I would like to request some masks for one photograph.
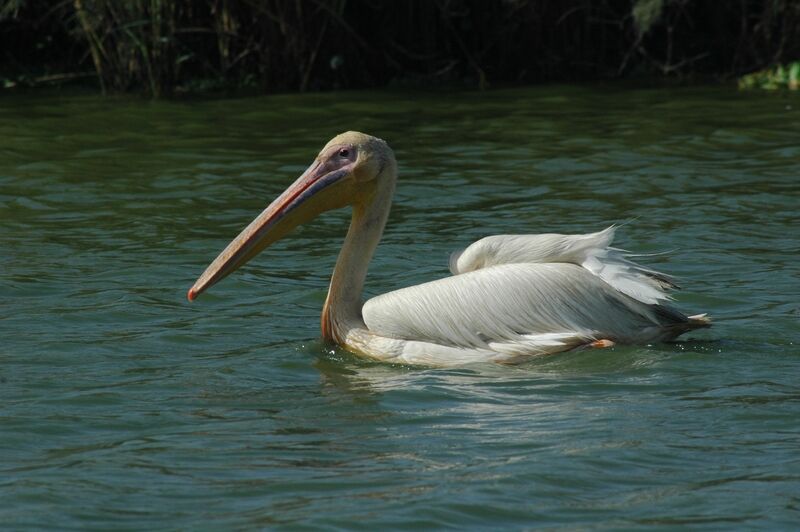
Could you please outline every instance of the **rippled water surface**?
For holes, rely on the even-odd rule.
[[[13,529],[245,529],[303,525],[311,527],[596,528],[797,528],[800,516],[800,96],[740,92],[725,88],[645,89],[615,86],[551,87],[448,94],[346,93],[200,101],[158,102],[53,93],[2,95],[0,110],[0,524]],[[351,128],[387,138],[399,158],[400,176],[395,205],[367,281],[367,296],[446,275],[448,252],[489,233],[590,232],[621,221],[617,245],[638,252],[670,251],[643,260],[680,278],[679,306],[688,312],[709,312],[716,327],[689,335],[681,343],[565,353],[515,366],[478,365],[449,371],[371,363],[325,347],[319,339],[319,314],[349,213],[333,212],[302,228],[190,305],[185,291],[228,241],[303,170],[330,136]]]

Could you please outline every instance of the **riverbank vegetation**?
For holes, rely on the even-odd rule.
[[[787,65],[779,65],[762,70],[743,76],[739,79],[739,87],[743,89],[750,89],[755,88],[771,90],[781,89],[800,90],[800,61],[796,61]]]
[[[69,83],[90,83],[104,92],[133,91],[159,97],[181,92],[199,92],[246,87],[256,91],[298,91],[401,85],[428,86],[458,84],[485,87],[491,84],[591,80],[635,77],[728,79],[800,60],[800,3],[796,0],[569,0],[515,0],[495,1],[457,0],[108,0],[0,0],[0,80],[6,88]]]

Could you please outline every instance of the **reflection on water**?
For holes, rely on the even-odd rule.
[[[609,527],[702,525],[788,528],[798,520],[794,493],[800,492],[798,442],[797,253],[797,95],[742,93],[722,88],[640,89],[618,86],[552,87],[455,94],[345,93],[207,101],[159,102],[40,93],[7,96],[0,104],[0,289],[0,415],[1,521],[17,528],[249,528],[279,525],[364,526]],[[396,201],[367,282],[368,296],[446,275],[449,252],[492,233],[586,232],[624,221],[616,245],[649,254],[645,262],[680,278],[680,308],[713,315],[716,327],[674,344],[567,353],[515,367],[488,365],[442,370],[375,364],[329,348],[319,341],[319,313],[349,215],[333,212],[300,229],[190,306],[184,292],[223,245],[303,170],[327,139],[348,128],[386,137],[396,152],[401,169]]]

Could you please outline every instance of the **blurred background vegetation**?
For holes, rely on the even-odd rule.
[[[589,80],[635,77],[733,79],[758,70],[756,75],[741,79],[742,86],[797,86],[800,54],[800,0],[236,0],[0,0],[0,80],[6,88],[71,83],[92,84],[104,92],[133,91],[161,98],[179,92],[204,92],[246,88],[257,91],[298,91],[395,85],[427,86],[459,84],[483,87],[493,84]]]

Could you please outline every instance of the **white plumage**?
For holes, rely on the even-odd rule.
[[[493,352],[493,360],[512,360],[527,356],[558,352],[601,339],[624,343],[639,343],[671,339],[693,321],[673,309],[657,302],[669,298],[664,292],[663,274],[644,268],[622,257],[621,252],[609,247],[615,229],[611,227],[601,232],[584,235],[504,235],[485,237],[450,258],[454,276],[387,293],[367,301],[362,312],[367,329],[373,333],[397,339],[412,339],[442,345]],[[397,358],[405,359],[403,352]]]
[[[669,276],[644,267],[626,259],[626,252],[611,246],[617,227],[612,226],[595,233],[576,235],[549,234],[527,235],[496,235],[483,238],[463,250],[452,253],[450,261],[450,271],[454,274],[464,273],[491,266],[518,263],[564,263],[578,265],[601,278],[617,290],[644,303],[653,304],[673,298],[665,290],[678,288]]]
[[[190,301],[298,225],[326,210],[352,204],[353,218],[335,267],[322,316],[323,337],[358,354],[385,361],[445,366],[480,361],[512,362],[582,346],[608,346],[614,343],[638,343],[670,340],[689,330],[711,325],[705,315],[687,317],[667,304],[670,289],[678,288],[670,277],[632,262],[624,251],[611,247],[616,227],[585,235],[501,235],[486,237],[451,256],[450,269],[454,276],[390,292],[361,304],[361,296],[369,262],[385,227],[396,179],[396,163],[392,152],[383,140],[350,131],[331,140],[308,170],[228,245],[189,291]]]

